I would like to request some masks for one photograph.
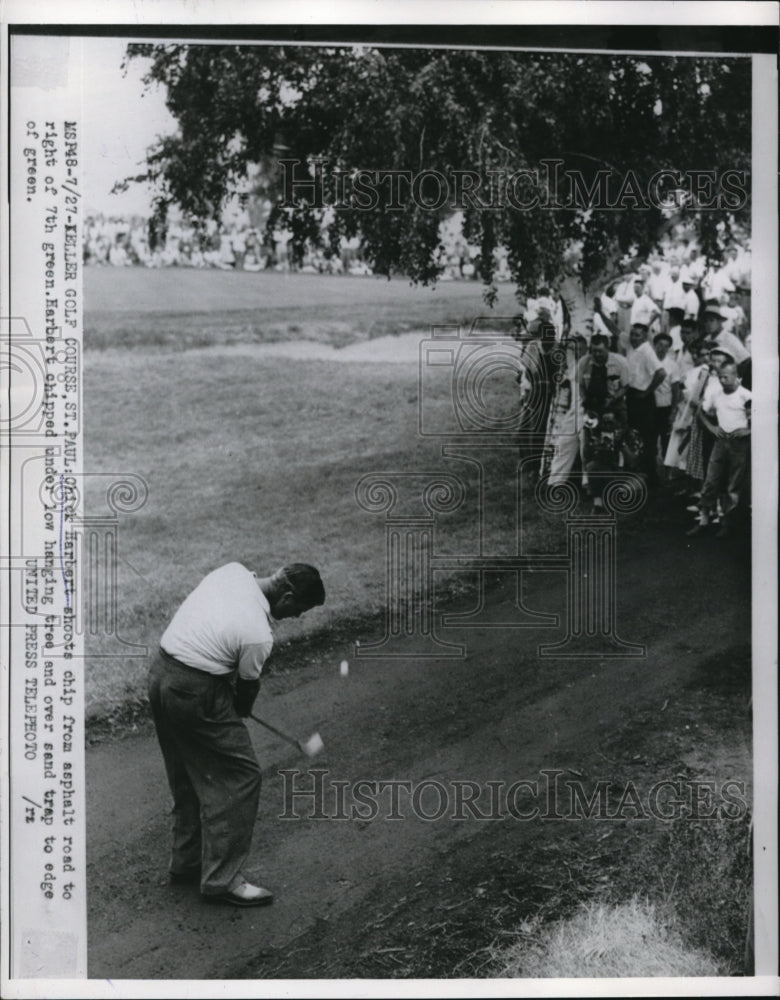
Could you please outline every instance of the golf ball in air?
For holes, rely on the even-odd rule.
[[[342,660],[340,664],[340,674],[344,677],[348,676],[349,670],[349,666],[348,661]]]

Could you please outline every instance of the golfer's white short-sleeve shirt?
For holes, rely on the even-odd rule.
[[[273,648],[273,634],[270,622],[270,607],[255,575],[240,563],[234,562],[215,570],[206,576],[182,603],[161,638],[161,647],[171,656],[189,666],[217,675],[231,674],[237,667],[240,676],[247,680],[258,680],[264,663]]]

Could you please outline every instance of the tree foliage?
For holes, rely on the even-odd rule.
[[[512,274],[521,291],[558,275],[563,254],[573,241],[580,241],[582,276],[586,283],[631,246],[652,247],[670,216],[656,204],[641,206],[641,196],[657,171],[715,171],[716,180],[726,170],[745,172],[741,189],[749,188],[751,67],[749,58],[668,57],[360,47],[175,45],[132,44],[127,58],[147,57],[146,84],[162,83],[179,133],[161,138],[149,152],[146,178],[157,184],[156,212],[161,219],[173,204],[194,221],[213,218],[252,164],[262,164],[273,207],[269,227],[284,222],[292,232],[292,253],[300,258],[307,242],[325,241],[335,248],[343,235],[360,237],[363,253],[379,274],[401,273],[425,284],[436,280],[440,222],[452,209],[450,200],[434,210],[417,203],[406,191],[400,208],[389,207],[385,197],[370,212],[346,205],[329,214],[330,225],[321,233],[321,210],[303,196],[285,204],[278,159],[298,159],[297,176],[304,177],[311,157],[325,157],[326,204],[335,201],[334,171],[437,171],[449,180],[458,171],[471,170],[485,180],[477,205],[464,203],[466,236],[480,248],[479,272],[488,288],[493,280],[494,248],[505,246]],[[540,164],[555,160],[564,179],[576,172],[586,190],[599,183],[599,171],[610,171],[611,201],[629,173],[633,179],[620,204],[609,208],[544,207],[546,182],[521,188],[523,200],[540,194],[543,202],[536,208],[485,207],[490,177],[505,178],[520,170],[540,171]],[[694,220],[704,251],[715,257],[734,224],[747,224],[750,197],[703,206],[693,198],[677,206],[675,217]]]

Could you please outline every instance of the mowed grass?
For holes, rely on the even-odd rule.
[[[266,272],[227,272],[180,268],[163,269],[94,267],[85,269],[85,348],[99,350],[115,347],[182,348],[219,344],[262,343],[304,339],[340,347],[355,342],[429,327],[434,324],[469,323],[477,316],[489,314],[482,300],[482,285],[473,281],[444,282],[433,288],[411,285],[403,278],[336,276]],[[518,310],[511,285],[503,285],[495,313],[511,316]]]
[[[117,633],[124,640],[153,650],[178,604],[208,571],[235,559],[262,573],[289,561],[309,561],[322,568],[328,603],[294,623],[285,623],[280,634],[292,640],[378,613],[385,607],[385,514],[365,512],[354,493],[360,477],[372,473],[422,473],[401,483],[398,512],[426,513],[420,501],[421,488],[438,470],[459,475],[468,489],[465,501],[456,511],[436,515],[437,551],[476,553],[478,544],[477,483],[472,465],[441,458],[441,442],[419,435],[418,365],[413,355],[403,362],[338,360],[338,351],[327,357],[288,356],[263,347],[219,345],[201,350],[144,349],[135,341],[132,346],[84,354],[86,471],[107,474],[133,473],[144,478],[150,492],[144,508],[121,516],[119,527]],[[141,656],[108,657],[109,640],[91,636],[86,684],[87,712],[93,718],[144,699],[147,660]],[[494,460],[501,466],[489,484],[488,500],[494,512],[484,544],[503,553],[516,537],[505,482],[516,474],[516,453],[511,449]],[[507,371],[492,379],[489,388],[497,407],[510,411],[518,405],[515,381]],[[445,378],[425,402],[441,414],[451,412],[452,396]],[[214,301],[222,304],[225,284],[240,276],[210,272],[196,277],[214,282]],[[126,323],[155,330],[156,313],[140,310],[137,315],[122,306]],[[193,272],[168,273],[169,301],[181,301],[180,275],[189,284]],[[86,500],[91,513],[102,512],[101,484],[93,477]],[[215,308],[210,320],[219,327],[230,314]],[[448,586],[466,588],[470,580],[462,574]],[[158,272],[140,272],[159,288]],[[86,325],[97,323],[90,309]],[[297,308],[286,307],[292,321]]]

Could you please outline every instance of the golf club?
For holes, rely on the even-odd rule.
[[[251,712],[249,717],[285,741],[296,747],[308,757],[314,757],[324,749],[324,744],[318,732],[315,732],[307,741],[300,741],[286,734],[267,722],[252,713]]]

